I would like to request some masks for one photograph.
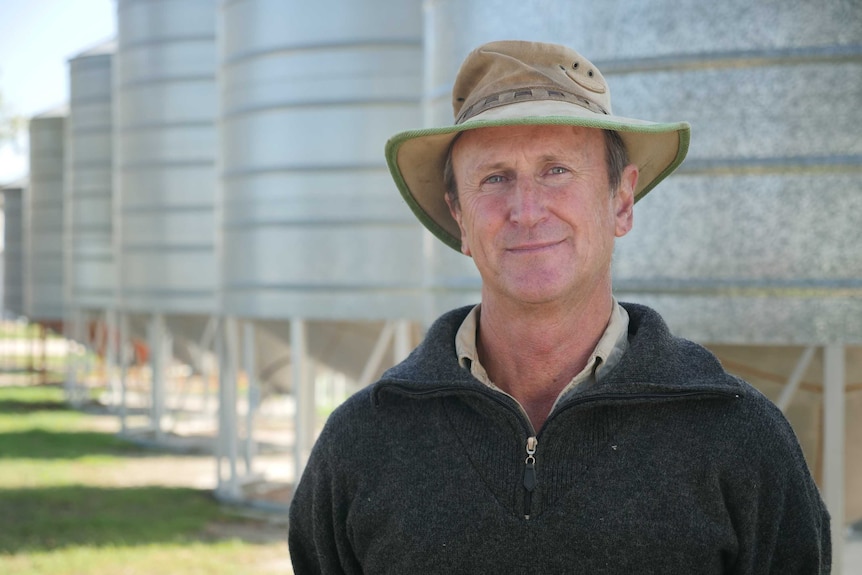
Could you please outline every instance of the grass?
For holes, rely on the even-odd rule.
[[[113,433],[99,431],[95,420],[105,417],[66,409],[61,388],[51,386],[0,387],[0,573],[25,575],[58,574],[186,574],[205,573],[209,575],[290,572],[285,537],[256,537],[257,543],[231,534],[267,531],[268,524],[241,516],[216,502],[210,491],[178,486],[134,485],[134,478],[124,477],[121,485],[111,485],[111,478],[121,473],[129,459],[145,464],[157,454],[119,439]]]

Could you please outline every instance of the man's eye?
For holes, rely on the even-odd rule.
[[[500,183],[504,182],[505,180],[504,176],[500,175],[493,175],[487,178],[486,177],[485,183],[493,184]]]
[[[566,168],[558,166],[555,166],[549,170],[549,173],[554,174],[563,174],[569,172]]]

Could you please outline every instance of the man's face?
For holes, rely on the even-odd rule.
[[[637,180],[637,169],[632,164],[626,168],[620,188],[615,195],[609,189],[605,156],[604,136],[600,130],[567,126],[520,126],[476,129],[464,132],[452,149],[452,164],[458,191],[459,205],[450,208],[461,229],[462,251],[473,258],[483,280],[483,299],[496,296],[518,303],[534,304],[584,300],[597,290],[610,289],[610,267],[615,237],[624,236],[632,226],[633,191]]]

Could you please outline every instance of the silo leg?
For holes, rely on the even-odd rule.
[[[219,354],[221,365],[219,372],[219,446],[217,451],[218,463],[218,476],[219,490],[226,498],[234,500],[239,499],[240,495],[239,482],[237,468],[238,443],[237,410],[237,387],[238,368],[237,361],[239,350],[236,320],[228,317],[224,322],[224,328],[223,332],[224,340]],[[223,459],[227,459],[228,469],[228,480],[223,480],[222,467]]]
[[[306,337],[306,325],[304,320],[294,318],[291,322],[291,331],[290,338],[293,386],[296,406],[295,411],[295,481],[299,481],[309,456],[314,439],[315,425],[315,396],[314,383],[309,376]]]
[[[843,572],[844,526],[845,512],[844,483],[845,463],[844,459],[845,447],[845,374],[845,347],[841,344],[830,344],[824,347],[824,385],[823,408],[824,428],[823,463],[824,467],[823,482],[823,496],[830,513],[832,523],[833,573],[839,574]]]
[[[253,459],[256,454],[256,445],[254,439],[254,418],[260,403],[260,391],[257,373],[254,324],[250,321],[245,321],[243,325],[243,364],[247,379],[248,389],[246,423],[246,432],[244,454],[246,473],[250,475],[252,473]]]
[[[132,357],[128,357],[126,351],[129,338],[128,316],[124,313],[120,313],[118,317],[118,340],[117,344],[118,352],[119,378],[119,388],[120,392],[119,405],[119,413],[121,433],[128,432],[127,412],[128,404],[127,388],[128,368]]]
[[[165,411],[165,400],[167,369],[172,347],[171,339],[168,333],[163,315],[155,314],[151,320],[149,337],[150,341],[152,374],[151,416],[156,442],[160,442],[164,439],[163,422]]]

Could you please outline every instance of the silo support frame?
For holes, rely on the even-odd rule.
[[[215,344],[219,328],[219,319],[214,316],[209,319],[198,346],[203,354],[204,350],[213,349]],[[208,412],[213,395],[211,392],[210,381],[212,373],[205,367],[203,360],[203,355],[199,359],[199,368],[203,375],[205,383],[204,391],[203,404],[202,408],[204,412]]]
[[[120,421],[120,431],[123,435],[129,431],[127,418],[128,414],[128,396],[127,392],[128,384],[128,372],[132,357],[131,352],[127,353],[129,341],[129,321],[127,313],[117,313],[118,326],[117,356],[119,371],[119,410],[118,414]]]
[[[787,410],[797,391],[814,355],[816,350],[816,346],[808,346],[801,355],[794,369],[776,402],[776,404],[782,412],[786,414]]]
[[[151,354],[152,379],[151,386],[151,417],[155,440],[160,443],[164,438],[164,432],[165,400],[167,373],[172,354],[173,341],[167,329],[164,314],[153,314],[149,326],[149,339]]]
[[[77,358],[74,352],[75,348],[75,341],[78,336],[78,327],[80,310],[68,309],[65,314],[64,336],[66,340],[66,375],[64,383],[64,392],[66,401],[73,407],[79,407],[76,390],[78,384],[77,379]]]
[[[261,475],[253,473],[253,456],[256,450],[253,435],[253,416],[259,404],[254,357],[254,329],[251,322],[242,322],[229,316],[222,321],[215,334],[216,352],[219,359],[218,428],[216,449],[217,467],[217,496],[230,501],[239,501],[243,499],[243,485],[259,480]],[[246,433],[242,447],[240,441],[238,406],[238,386],[241,366],[248,380],[248,410],[246,414]],[[239,465],[240,447],[243,451],[244,473],[240,473]]]
[[[204,413],[208,412],[211,398],[209,381],[212,374],[204,355],[213,348],[214,342],[219,325],[219,319],[212,315],[207,322],[200,339],[196,344],[192,341],[187,341],[186,345],[194,367],[200,372],[203,383],[203,404],[201,408]],[[177,398],[176,405],[179,410],[186,407],[190,398],[192,383],[192,378],[190,374],[184,381]]]
[[[87,388],[81,381],[82,363],[86,368],[87,358],[78,353],[77,345],[81,344],[87,349],[90,345],[87,328],[87,315],[83,309],[71,309],[66,312],[66,318],[64,328],[66,355],[65,363],[66,371],[64,390],[67,402],[76,409],[81,407],[87,398]],[[47,346],[47,339],[43,339],[43,346]],[[47,371],[47,359],[44,367]],[[48,353],[43,349],[44,354]]]
[[[372,379],[379,370],[386,352],[391,344],[393,353],[394,364],[398,363],[407,357],[412,349],[411,323],[405,319],[398,321],[389,321],[384,324],[360,376],[357,382],[357,387],[363,388],[372,383]]]
[[[104,312],[105,338],[105,362],[104,360],[106,382],[108,393],[107,394],[109,405],[114,406],[120,405],[122,398],[122,393],[120,385],[120,381],[117,374],[120,364],[120,347],[122,344],[119,340],[119,329],[118,314],[116,310],[107,308]]]
[[[845,504],[845,452],[846,362],[845,345],[838,343],[824,346],[823,402],[823,496],[831,517],[833,573],[842,573],[843,563]]]
[[[243,324],[243,346],[242,361],[247,380],[247,405],[244,456],[246,471],[250,475],[253,471],[253,461],[257,451],[257,446],[254,440],[254,419],[260,404],[261,394],[256,363],[255,328],[253,323],[246,320]]]
[[[298,483],[309,457],[311,449],[315,439],[316,411],[314,382],[309,373],[309,359],[307,351],[307,326],[303,318],[293,318],[290,323],[290,336],[292,375],[293,386],[295,398],[295,444],[294,448],[295,468],[295,482]]]
[[[239,351],[237,320],[233,318],[225,318],[222,323],[222,329],[217,330],[216,346],[219,359],[218,414],[218,438],[216,454],[217,466],[217,493],[220,497],[230,500],[239,500],[241,495],[237,465],[238,445],[237,402],[238,355]],[[225,477],[224,467],[227,463],[227,477]]]

